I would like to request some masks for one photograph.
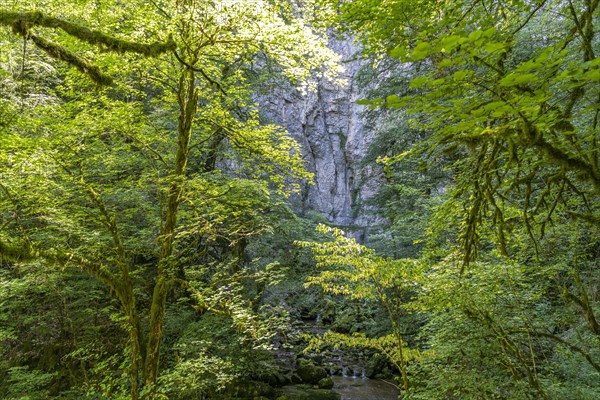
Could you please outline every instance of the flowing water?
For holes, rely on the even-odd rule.
[[[395,386],[390,383],[381,380],[363,379],[359,377],[353,377],[333,376],[331,377],[334,382],[334,386],[333,390],[341,395],[341,400],[397,400],[399,391]]]

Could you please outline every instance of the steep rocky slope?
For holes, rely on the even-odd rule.
[[[313,210],[323,214],[332,224],[344,227],[350,227],[362,236],[362,228],[377,225],[381,220],[372,213],[372,208],[366,204],[367,200],[373,197],[382,180],[381,169],[361,164],[373,135],[361,116],[364,107],[355,103],[362,96],[356,81],[356,75],[360,67],[360,61],[353,58],[356,49],[351,40],[331,40],[331,47],[341,55],[345,70],[342,76],[346,82],[340,85],[326,79],[320,80],[316,91],[304,94],[290,87],[279,87],[264,103],[271,118],[276,122],[287,128],[290,133],[302,146],[302,152],[308,169],[314,173],[314,185],[303,184],[302,193],[292,201],[295,207],[301,213]]]

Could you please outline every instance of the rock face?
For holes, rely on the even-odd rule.
[[[330,45],[343,59],[345,83],[340,85],[325,79],[320,80],[316,91],[303,94],[292,88],[280,88],[267,99],[268,115],[277,123],[287,128],[289,132],[301,145],[307,169],[314,173],[314,185],[304,184],[301,195],[293,200],[293,205],[301,213],[313,210],[323,214],[332,224],[357,229],[374,225],[379,222],[364,203],[373,196],[382,181],[381,171],[363,167],[361,162],[365,155],[372,137],[361,116],[364,106],[355,104],[362,96],[355,79],[360,66],[360,61],[352,59],[356,49],[351,40],[333,40]]]

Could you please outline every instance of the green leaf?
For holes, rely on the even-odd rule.
[[[429,81],[429,77],[425,76],[421,76],[414,79],[410,82],[410,87],[414,89],[419,88],[423,86]]]
[[[451,35],[442,39],[439,45],[441,53],[442,52],[451,52],[458,47],[461,43],[461,39],[465,39],[464,38],[458,35]]]
[[[496,27],[493,27],[488,29],[484,31],[483,32],[483,37],[488,38],[490,38],[496,33],[497,29]]]
[[[439,62],[437,66],[440,68],[442,68],[449,67],[454,65],[454,61],[452,59],[446,58]]]
[[[506,105],[496,108],[491,116],[494,118],[500,117],[511,112],[512,110],[512,108],[510,106]]]
[[[596,82],[600,81],[600,69],[596,68],[588,71],[583,74],[582,78],[587,81]]]
[[[470,33],[468,37],[469,41],[473,42],[476,41],[482,37],[483,33],[481,30],[477,30]]]
[[[529,74],[513,73],[506,76],[500,81],[500,85],[507,87],[533,83],[539,80],[539,78],[537,75],[529,73]]]
[[[431,46],[431,44],[427,42],[421,42],[419,43],[418,43],[413,52],[410,56],[411,59],[416,61],[424,58],[430,54]]]
[[[460,70],[454,73],[453,78],[454,81],[457,82],[464,80],[469,74],[470,71],[465,69],[461,70]]]
[[[401,59],[406,57],[407,53],[406,47],[403,45],[399,45],[391,50],[389,53],[390,57],[395,58],[399,58]]]
[[[399,105],[401,103],[401,99],[396,95],[388,95],[386,99],[386,105],[390,107],[394,107]]]
[[[497,42],[489,42],[485,44],[484,49],[487,52],[491,54],[497,53],[501,53],[506,51],[506,45],[505,43]]]

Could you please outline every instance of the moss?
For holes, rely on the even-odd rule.
[[[95,46],[109,51],[138,53],[148,57],[158,56],[177,47],[171,37],[165,42],[158,42],[147,44],[119,39],[74,23],[58,18],[48,16],[38,11],[22,13],[1,11],[0,16],[0,25],[11,26],[14,32],[26,38],[30,38],[36,46],[52,57],[68,63],[87,75],[99,86],[108,86],[112,84],[112,79],[101,71],[99,67],[79,56],[63,46],[33,34],[30,29],[36,26],[61,29],[71,36]]]
[[[334,381],[331,378],[327,377],[322,379],[317,384],[320,389],[332,389],[334,385]]]
[[[308,360],[298,359],[297,374],[299,375],[303,382],[316,385],[324,378],[327,378],[327,374],[325,370],[321,367],[317,366]]]
[[[57,44],[35,35],[31,34],[29,36],[36,45],[38,47],[43,50],[52,57],[59,60],[64,61],[73,66],[83,73],[89,76],[94,82],[100,86],[110,86],[113,82],[111,77],[103,73],[98,66],[92,64],[77,55],[66,48]]]
[[[315,389],[307,385],[290,385],[282,388],[277,391],[278,398],[284,398],[288,400],[340,400],[340,395],[330,390],[322,389]]]
[[[101,46],[110,51],[127,52],[131,52],[141,54],[149,57],[156,56],[175,49],[175,42],[170,38],[165,42],[156,42],[147,44],[124,40],[110,36],[98,31],[92,30],[84,26],[58,18],[48,16],[38,11],[21,13],[15,12],[7,12],[3,11],[0,15],[0,24],[5,25],[12,26],[16,32],[22,34],[28,31],[32,26],[40,26],[48,28],[58,28],[64,31],[68,34],[92,45]]]
[[[0,260],[16,262],[21,261],[28,261],[33,259],[30,248],[26,246],[11,245],[0,240]]]
[[[247,381],[240,385],[235,388],[233,395],[241,398],[252,399],[263,397],[274,397],[274,389],[269,385],[267,383],[255,381]]]

